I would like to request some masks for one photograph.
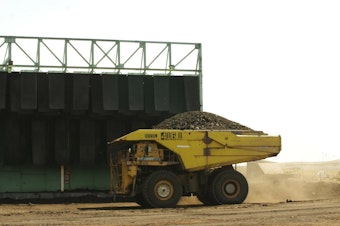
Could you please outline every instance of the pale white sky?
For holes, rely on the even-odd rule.
[[[0,0],[1,12],[0,17],[1,35],[84,38],[187,42],[202,42],[203,58],[203,110],[214,113],[252,128],[276,135],[281,135],[283,148],[278,157],[270,159],[276,161],[312,161],[331,160],[340,158],[339,134],[340,124],[339,96],[340,92],[338,79],[340,74],[340,2],[324,0],[286,0],[282,1],[268,0],[203,1],[199,0],[143,0],[98,0],[94,1],[78,0]]]

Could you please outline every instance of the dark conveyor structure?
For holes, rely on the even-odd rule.
[[[33,195],[50,193],[51,197],[77,191],[85,192],[105,192],[109,190],[109,172],[107,156],[107,141],[140,128],[150,128],[163,120],[181,112],[202,110],[202,70],[201,47],[200,43],[186,43],[162,42],[85,39],[0,36],[0,198],[15,197],[29,197]]]

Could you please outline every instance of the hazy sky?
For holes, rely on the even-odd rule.
[[[273,0],[227,1],[174,0],[170,1],[163,0],[126,0],[122,1],[108,0],[87,1],[83,0],[0,0],[1,12],[0,17],[1,35],[84,38],[187,42],[202,42],[203,60],[203,110],[214,113],[257,130],[261,130],[270,134],[282,136],[282,151],[279,156],[271,159],[275,161],[310,161],[331,160],[340,158],[340,115],[339,104],[340,90],[339,86],[340,68],[340,1],[314,0],[291,0],[277,1]]]

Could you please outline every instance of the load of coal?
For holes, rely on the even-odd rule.
[[[177,114],[161,122],[153,127],[155,129],[170,129],[191,130],[249,130],[254,131],[248,127],[215,114],[209,112],[197,111],[188,111],[190,112],[185,112]]]

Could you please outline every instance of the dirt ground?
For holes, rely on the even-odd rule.
[[[0,220],[2,225],[339,225],[340,219],[340,200],[338,197],[330,199],[306,201],[301,201],[270,203],[246,203],[238,205],[230,205],[205,207],[198,204],[182,204],[173,209],[142,209],[134,203],[104,203],[88,204],[84,203],[68,204],[29,204],[1,205]]]
[[[216,206],[204,206],[194,197],[187,197],[182,199],[176,208],[166,209],[159,208],[155,209],[144,209],[132,202],[102,203],[63,203],[54,204],[20,203],[14,204],[4,203],[0,204],[0,225],[135,225],[252,225],[339,225],[340,219],[340,184],[330,181],[318,181],[306,182],[294,179],[284,180],[249,180],[249,195],[243,204]]]

